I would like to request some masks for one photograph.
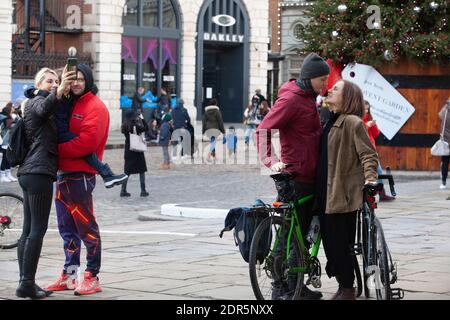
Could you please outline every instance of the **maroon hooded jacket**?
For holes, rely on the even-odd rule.
[[[278,129],[280,134],[281,154],[281,162],[293,165],[285,169],[286,172],[297,173],[295,180],[301,183],[313,184],[315,180],[321,130],[320,121],[315,99],[316,95],[313,90],[303,90],[296,84],[296,80],[290,80],[281,87],[276,102],[267,115],[260,124],[256,132],[257,137],[258,151],[260,159],[264,165],[270,168],[275,163],[280,161],[273,151],[271,140],[270,130],[274,129]]]

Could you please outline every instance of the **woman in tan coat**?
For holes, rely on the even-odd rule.
[[[364,101],[361,89],[351,82],[343,80],[336,83],[333,88],[329,91],[327,101],[331,106],[332,113],[322,132],[316,185],[317,185],[317,202],[322,224],[323,245],[327,259],[326,271],[329,277],[335,276],[340,286],[333,299],[339,300],[355,299],[354,280],[354,257],[350,252],[355,240],[356,226],[356,212],[363,204],[363,186],[368,183],[377,184],[377,172],[378,156],[368,136],[367,130],[362,118],[364,111]]]

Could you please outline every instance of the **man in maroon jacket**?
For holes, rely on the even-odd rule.
[[[297,199],[307,194],[314,194],[314,187],[321,129],[319,116],[316,105],[316,98],[326,87],[330,70],[325,61],[315,53],[311,53],[304,59],[299,80],[290,80],[280,88],[276,102],[270,111],[258,127],[256,134],[257,138],[259,157],[263,164],[275,172],[285,171],[295,174],[294,182],[295,198]],[[284,295],[285,300],[290,298],[289,293],[295,288],[296,274],[289,277],[287,289],[280,281],[275,280],[272,284],[273,288],[272,295],[275,299]],[[302,232],[306,236],[312,217],[310,205],[299,210]],[[274,154],[271,142],[271,130],[279,130],[281,149],[281,160]],[[303,299],[320,299],[323,295],[319,292],[314,292],[304,286],[301,295]]]

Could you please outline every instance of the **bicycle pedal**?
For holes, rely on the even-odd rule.
[[[399,300],[404,298],[404,293],[403,289],[399,288],[392,288],[390,289],[391,295],[391,299],[395,300]]]
[[[352,249],[350,254],[354,256],[362,254],[362,248],[361,244],[354,244],[353,248]]]
[[[315,288],[321,288],[322,284],[321,279],[318,277],[313,277],[313,279],[311,281],[312,286]]]

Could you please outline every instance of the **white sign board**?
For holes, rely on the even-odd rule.
[[[355,83],[362,89],[364,95],[364,99],[370,103],[371,107],[371,113],[373,117],[377,122],[378,128],[390,141],[411,116],[414,113],[415,109],[380,73],[372,67],[364,64],[349,64],[342,72],[342,78]]]

